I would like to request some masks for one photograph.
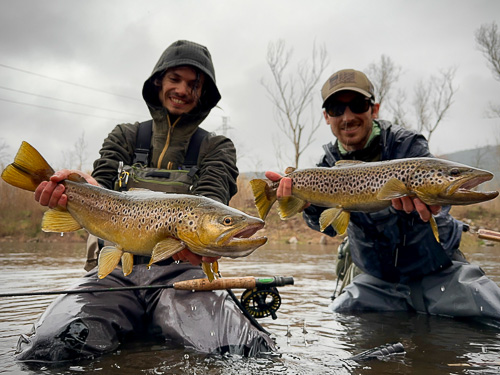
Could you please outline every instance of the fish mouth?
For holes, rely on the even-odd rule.
[[[485,172],[479,175],[473,175],[454,182],[445,190],[442,197],[447,198],[453,198],[455,205],[459,202],[466,203],[477,203],[493,199],[499,195],[499,191],[489,191],[483,192],[470,190],[485,182],[490,180],[494,177],[490,172]]]
[[[233,258],[246,256],[250,254],[258,248],[266,243],[268,239],[264,236],[260,236],[252,237],[255,233],[264,227],[264,222],[260,222],[248,225],[241,229],[240,229],[235,232],[227,233],[223,236],[224,238],[219,249],[224,251],[218,251],[220,255]]]

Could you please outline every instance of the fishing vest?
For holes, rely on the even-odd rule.
[[[201,143],[209,132],[201,128],[197,129],[191,138],[189,143],[184,161],[180,168],[176,170],[172,170],[148,167],[153,121],[151,120],[140,123],[137,135],[136,146],[132,165],[126,167],[121,161],[118,170],[118,178],[115,182],[114,190],[123,191],[139,188],[170,193],[175,193],[190,194],[193,186],[198,179],[198,169],[197,162]]]

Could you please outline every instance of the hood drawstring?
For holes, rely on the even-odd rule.
[[[161,168],[161,164],[164,157],[169,146],[170,141],[171,139],[171,135],[173,131],[175,126],[179,121],[181,117],[180,115],[171,125],[170,116],[167,114],[168,129],[167,138],[165,145],[159,157],[157,165],[158,168]],[[172,162],[168,162],[167,169],[171,169],[172,167]]]

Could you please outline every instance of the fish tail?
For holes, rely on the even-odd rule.
[[[255,202],[260,217],[263,221],[266,218],[270,210],[270,209],[277,199],[276,194],[276,189],[272,189],[266,181],[262,179],[254,179],[249,182],[253,191]]]
[[[26,142],[23,141],[15,157],[14,162],[7,166],[2,173],[1,177],[6,182],[13,186],[30,191],[35,191],[37,187],[41,182],[49,180],[54,173],[54,171],[36,149]]]

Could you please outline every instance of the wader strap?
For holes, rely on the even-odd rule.
[[[150,121],[140,122],[138,130],[133,164],[139,163],[147,167],[149,160],[149,156],[151,141],[153,120],[148,120]],[[183,165],[184,166],[189,168],[197,165],[197,161],[201,144],[202,141],[209,132],[199,127],[198,127],[190,140]],[[196,169],[193,173],[196,173]]]
[[[149,120],[141,123],[139,125],[137,136],[135,152],[133,161],[132,165],[133,164],[139,163],[146,167],[148,164],[149,154],[151,141],[152,131],[152,126],[153,120]]]

